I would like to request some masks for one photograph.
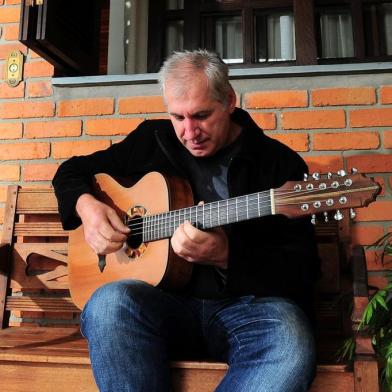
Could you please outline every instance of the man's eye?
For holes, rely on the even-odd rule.
[[[198,120],[203,120],[207,118],[208,118],[209,115],[207,114],[198,114],[193,117]]]
[[[176,119],[174,120],[181,121],[185,118],[182,116],[174,115],[172,116]]]

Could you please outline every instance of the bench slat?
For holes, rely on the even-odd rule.
[[[7,310],[28,311],[60,312],[71,312],[80,313],[80,309],[75,306],[70,297],[57,297],[53,298],[39,297],[15,296],[7,296],[6,307]]]
[[[60,222],[19,222],[15,224],[14,234],[17,236],[28,236],[47,237],[45,236],[52,237],[68,237],[68,232],[63,230]]]

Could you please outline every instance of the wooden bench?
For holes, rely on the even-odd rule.
[[[59,219],[56,200],[52,189],[9,186],[3,229],[3,237],[0,249],[0,315],[2,327],[0,334],[0,390],[10,392],[15,391],[44,392],[97,391],[91,370],[86,342],[79,334],[78,326],[80,312],[69,296],[67,281],[67,232],[63,231]],[[348,223],[340,224],[334,223],[317,225],[317,237],[323,260],[324,277],[319,285],[315,303],[318,321],[317,340],[319,360],[317,377],[311,389],[312,392],[364,391],[369,392],[378,391],[377,366],[369,339],[358,335],[356,356],[353,364],[336,362],[336,351],[340,348],[345,337],[351,334],[367,301],[367,282],[365,262],[361,248],[356,248],[352,252],[348,243]],[[201,392],[213,391],[227,369],[226,364],[211,362],[181,361],[172,363],[174,391]],[[351,302],[354,306],[351,321],[349,311]]]

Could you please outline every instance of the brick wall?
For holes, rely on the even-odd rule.
[[[349,77],[345,75],[338,75],[327,78],[311,76],[296,77],[289,81],[285,78],[244,80],[233,81],[238,97],[239,105],[249,110],[258,124],[262,126],[268,135],[281,141],[299,152],[309,164],[311,171],[328,172],[344,168],[348,170],[354,167],[377,178],[383,188],[382,196],[368,208],[359,210],[353,233],[353,242],[368,246],[385,233],[392,230],[392,79],[388,74]],[[0,0],[0,71],[3,76],[4,60],[11,50],[18,49],[25,55],[24,79],[16,88],[10,88],[3,81],[0,85],[0,224],[3,219],[6,186],[11,183],[30,184],[49,184],[59,162],[74,155],[85,154],[104,148],[120,140],[146,118],[165,117],[165,109],[156,85],[83,87],[75,88],[56,87],[52,85],[53,67],[17,41],[20,0]],[[386,268],[377,261],[376,249],[369,249],[367,253],[369,271],[380,271]],[[373,272],[373,282],[379,280],[379,272]]]

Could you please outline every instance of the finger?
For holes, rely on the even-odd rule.
[[[108,240],[101,236],[97,236],[94,242],[90,245],[94,250],[97,254],[107,254],[112,253],[118,250],[123,246],[123,242],[117,242]]]
[[[181,257],[184,258],[188,257],[190,255],[194,254],[195,250],[193,246],[194,244],[185,233],[184,231],[183,224],[181,224],[176,230],[171,239],[171,245],[175,253]]]
[[[208,237],[208,233],[202,231],[194,227],[190,222],[186,221],[185,220],[183,227],[184,232],[188,239],[198,244],[200,244],[204,242]]]
[[[124,242],[127,238],[126,234],[123,233],[118,231],[112,226],[110,221],[105,221],[100,224],[100,225],[98,230],[99,234],[107,240],[117,242]]]
[[[110,210],[108,213],[108,218],[110,223],[115,230],[119,232],[124,234],[128,234],[130,232],[130,228],[124,224],[118,215],[114,210]]]

